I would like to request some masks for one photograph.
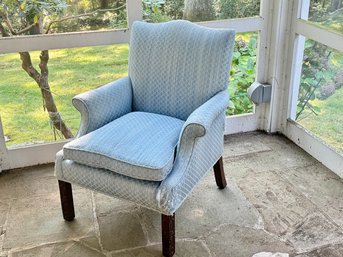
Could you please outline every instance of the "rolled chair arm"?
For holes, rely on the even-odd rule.
[[[211,126],[213,122],[221,113],[225,112],[229,102],[229,97],[227,91],[221,91],[207,101],[191,113],[191,114],[186,121],[181,131],[179,142],[179,148],[184,144],[190,140],[194,140],[195,138],[204,136]]]
[[[223,153],[223,140],[225,120],[225,113],[228,103],[228,92],[222,91],[213,97],[194,111],[187,120],[180,135],[176,158],[173,169],[165,180],[162,182],[157,191],[157,200],[161,209],[167,214],[172,214],[182,203],[200,180],[213,166]]]
[[[73,105],[81,113],[81,122],[77,137],[84,135],[101,127],[119,117],[132,111],[132,89],[131,82],[129,77],[125,77],[93,90],[75,96],[72,100]]]

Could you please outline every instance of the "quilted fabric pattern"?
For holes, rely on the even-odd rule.
[[[231,60],[235,33],[231,30],[218,30],[210,29],[193,24],[187,21],[172,21],[167,23],[151,24],[136,21],[133,25],[130,45],[129,68],[129,75],[131,79],[133,91],[133,110],[158,113],[186,120],[193,111],[217,93],[227,88],[229,71]]]
[[[229,101],[229,96],[227,90],[220,92],[213,97],[198,108],[190,115],[184,125],[182,130],[180,140],[182,141],[178,143],[179,148],[182,144],[184,144],[191,139],[198,137],[204,136],[210,129],[214,120],[221,114],[225,112],[227,106]]]
[[[79,137],[92,131],[123,115],[132,111],[132,91],[130,77],[125,77],[110,83],[94,90],[83,93],[73,98],[72,102],[76,109],[80,111],[81,115],[81,123],[77,137]]]
[[[107,170],[94,168],[76,163],[69,160],[63,160],[63,158],[59,158],[56,163],[60,168],[55,169],[55,174],[58,179],[79,185],[108,195],[114,197],[124,199],[154,210],[159,210],[156,199],[156,190],[160,183],[156,182],[136,179],[121,175]]]
[[[225,120],[225,116],[223,112],[214,121],[211,127],[206,135],[195,139],[190,137],[180,147],[180,149],[175,161],[173,169],[168,177],[163,181],[158,189],[156,197],[161,211],[170,215],[176,211],[199,182],[207,173],[208,171],[212,170],[213,166],[223,153],[223,140]]]
[[[138,112],[132,112],[119,118],[96,130],[66,144],[63,149],[65,158],[91,167],[107,169],[134,178],[155,181],[159,181],[163,180],[172,168],[174,159],[174,153],[184,121],[175,118],[157,114]]]
[[[177,157],[172,171],[165,180],[159,182],[136,179],[103,169],[89,167],[69,160],[64,160],[62,151],[58,152],[55,167],[55,175],[58,179],[77,184],[84,187],[106,194],[110,196],[124,199],[165,214],[169,215],[175,212],[202,178],[211,170],[214,164],[222,154],[223,150],[223,132],[225,121],[225,116],[223,112],[215,119],[208,132],[205,136],[196,139],[188,137],[188,141],[183,144]]]

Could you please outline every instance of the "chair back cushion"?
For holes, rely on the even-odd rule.
[[[178,20],[159,24],[151,24],[143,22],[135,22],[132,27],[130,43],[129,68],[129,75],[132,83],[133,93],[133,110],[162,114],[185,120],[197,108],[217,93],[227,88],[235,34],[234,30],[219,30],[206,28],[187,21]]]

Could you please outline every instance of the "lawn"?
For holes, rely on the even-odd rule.
[[[343,9],[339,9],[341,10],[338,10],[332,14],[331,15],[327,15],[329,16],[321,22],[313,22],[316,24],[321,27],[326,29],[328,28],[337,32],[343,34]]]
[[[309,102],[320,110],[316,115],[308,110],[307,110],[301,115],[297,121],[298,122],[307,129],[343,154],[343,86],[331,96],[324,100],[315,99]],[[321,22],[312,22],[315,24],[323,28],[328,29],[328,28],[337,32],[343,34],[343,10],[339,10],[330,15]],[[343,71],[343,53],[335,52],[335,53],[331,55],[330,61],[332,67],[337,66],[339,71]],[[334,75],[330,74],[331,70],[326,72],[331,80]]]
[[[76,133],[79,125],[79,114],[71,104],[71,98],[79,93],[87,91],[124,76],[127,75],[128,49],[128,45],[117,45],[113,46],[80,48],[76,49],[54,50],[50,51],[49,72],[50,70],[50,83],[51,89],[55,96],[55,100],[58,108],[67,124],[71,127],[73,133]],[[0,112],[2,119],[5,135],[11,140],[6,143],[10,146],[17,145],[26,142],[41,142],[54,141],[54,135],[50,125],[48,115],[43,109],[42,100],[40,90],[36,84],[21,68],[20,58],[18,54],[0,55]],[[37,68],[39,57],[39,52],[32,52],[33,62]]]
[[[312,113],[307,112],[300,116],[298,122],[302,125],[308,129],[317,136],[324,140],[327,143],[336,148],[339,152],[343,154],[343,87],[335,92],[335,94],[331,96],[327,99],[323,101],[315,99],[312,103],[319,107],[321,111],[316,116]]]

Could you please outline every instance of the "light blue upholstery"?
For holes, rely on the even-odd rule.
[[[119,117],[132,111],[132,90],[130,78],[125,77],[94,90],[88,91],[73,98],[72,102],[75,107],[81,114],[81,123],[77,137],[79,137],[97,129]]]
[[[95,168],[80,164],[70,160],[64,160],[63,153],[61,150],[57,155],[55,167],[55,174],[58,179],[73,183],[113,197],[116,197],[127,200],[154,210],[158,210],[158,204],[156,200],[156,191],[161,182],[136,179],[103,169]]]
[[[129,65],[129,76],[90,92],[77,96],[73,102],[81,114],[81,125],[78,138],[65,146],[63,150],[57,155],[55,173],[58,179],[77,184],[112,196],[121,198],[169,215],[175,212],[204,175],[210,170],[223,153],[223,136],[225,124],[225,113],[228,103],[227,86],[235,33],[231,30],[217,30],[201,27],[186,21],[175,21],[161,24],[148,24],[141,22],[134,22],[131,33]]]
[[[132,112],[121,117],[94,131],[72,141],[66,144],[63,149],[64,158],[86,165],[97,168],[101,168],[109,170],[134,178],[155,181],[162,181],[172,169],[174,160],[174,153],[184,121],[168,116],[143,112]]]
[[[231,59],[230,56],[233,48],[234,32],[230,31],[216,30],[198,26],[188,22],[173,21],[161,24],[153,24],[142,22],[136,22],[133,27],[130,45],[129,70],[133,91],[133,110],[164,114],[185,120],[198,107],[217,93],[227,89],[227,81]]]

